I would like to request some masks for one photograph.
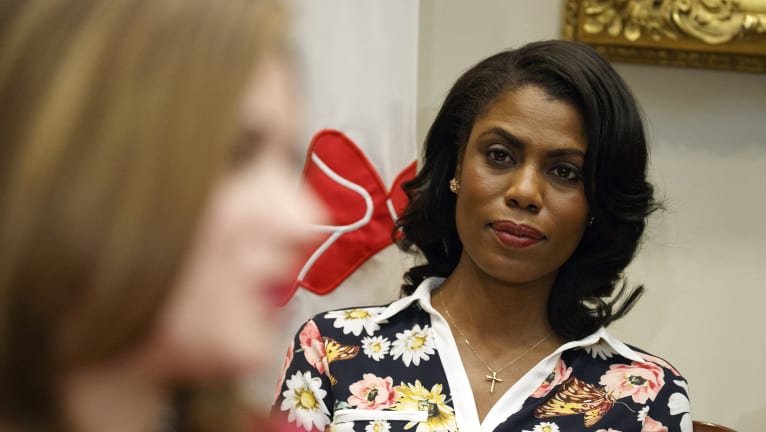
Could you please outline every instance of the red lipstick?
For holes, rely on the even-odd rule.
[[[516,248],[524,248],[535,244],[545,239],[544,235],[536,229],[525,225],[521,225],[510,221],[498,221],[490,224],[490,225],[499,241],[506,246]]]
[[[286,299],[290,292],[291,284],[283,281],[270,281],[265,283],[265,288],[256,288],[256,296],[259,301],[264,301],[268,303],[270,307],[275,308],[283,306],[286,302]]]

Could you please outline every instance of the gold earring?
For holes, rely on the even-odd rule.
[[[451,191],[455,194],[457,194],[460,190],[460,184],[456,178],[452,178],[449,183],[449,187]]]
[[[590,217],[588,221],[588,226],[592,226],[595,221],[595,217]]]

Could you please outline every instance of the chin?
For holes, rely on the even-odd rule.
[[[229,381],[256,374],[268,365],[270,352],[267,347],[271,346],[267,341],[256,338],[250,338],[239,340],[227,339],[224,337],[207,343],[197,340],[193,346],[179,347],[171,351],[166,350],[163,355],[162,368],[165,376],[177,381],[209,383]]]
[[[235,381],[241,378],[253,375],[262,370],[266,360],[264,356],[229,353],[226,357],[222,356],[208,359],[207,361],[200,362],[185,369],[187,373],[181,378],[192,382],[207,383],[215,383]]]

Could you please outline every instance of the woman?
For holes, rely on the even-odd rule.
[[[307,234],[303,224],[318,213],[314,199],[304,193],[284,194],[297,180],[292,164],[293,104],[283,52],[283,10],[275,3],[256,0],[108,0],[31,0],[0,5],[0,135],[0,257],[0,429],[57,431],[242,430],[249,418],[230,386],[244,374],[254,372],[267,356],[269,331],[274,325],[272,303]]]
[[[404,186],[411,200],[398,225],[403,235],[400,245],[407,251],[421,251],[426,263],[413,267],[405,274],[404,297],[387,306],[341,310],[318,315],[304,325],[291,348],[279,398],[273,410],[303,430],[320,430],[329,423],[335,430],[374,431],[660,431],[692,430],[685,381],[667,362],[619,342],[603,328],[624,315],[636,301],[642,289],[627,290],[621,273],[633,257],[649,215],[657,206],[646,178],[647,148],[640,113],[625,83],[605,60],[584,44],[547,40],[488,57],[466,72],[451,89],[426,138],[423,166],[414,180]]]

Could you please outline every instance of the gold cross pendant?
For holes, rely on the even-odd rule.
[[[494,392],[495,383],[504,381],[496,376],[496,372],[492,371],[491,372],[492,375],[487,375],[485,376],[486,380],[491,381],[490,392],[491,396],[492,394],[493,396]]]

